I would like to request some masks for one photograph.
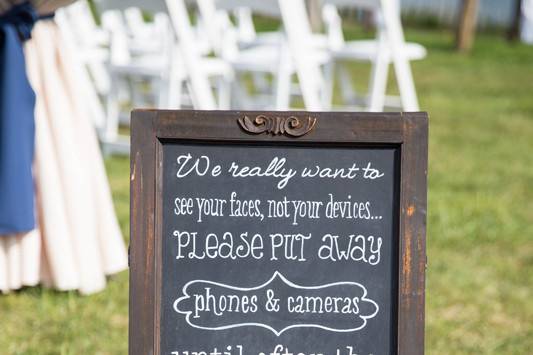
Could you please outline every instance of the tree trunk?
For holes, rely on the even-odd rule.
[[[508,32],[507,35],[507,39],[510,41],[514,41],[518,39],[520,30],[521,12],[521,10],[522,0],[515,0],[515,5],[512,22]]]
[[[456,36],[456,46],[457,50],[462,52],[466,52],[470,50],[473,44],[475,35],[476,24],[477,20],[478,0],[462,0],[461,10],[460,10]]]

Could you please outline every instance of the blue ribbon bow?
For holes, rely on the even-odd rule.
[[[27,77],[22,42],[30,38],[32,28],[38,17],[37,13],[31,3],[27,2],[15,6],[6,13],[0,16],[0,235],[19,233],[31,230],[35,227],[34,204],[34,185],[32,171],[32,165],[34,153],[35,125],[34,118],[35,96]]]

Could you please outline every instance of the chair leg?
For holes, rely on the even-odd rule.
[[[106,115],[103,134],[102,133],[102,138],[104,145],[109,143],[113,143],[117,141],[118,136],[119,114],[119,86],[117,82],[118,79],[116,75],[111,75],[111,81],[109,91],[107,96],[106,109]]]
[[[357,95],[356,91],[353,86],[351,80],[351,76],[349,72],[344,65],[341,65],[338,71],[340,88],[342,99],[345,104],[355,104],[357,101]]]
[[[165,109],[169,109],[169,101],[170,93],[169,93],[171,78],[166,78],[163,74],[161,77],[152,80],[154,87],[158,88],[159,90],[158,89],[159,94],[157,98],[157,103],[158,107]]]
[[[277,110],[288,110],[290,105],[290,96],[292,68],[291,69],[290,57],[287,51],[283,45],[280,51],[280,59],[279,68],[275,75],[274,82],[274,90],[275,106]]]
[[[291,75],[290,71],[276,74],[275,83],[275,104],[276,110],[288,110],[290,105],[290,95]]]
[[[219,109],[223,110],[227,110],[230,109],[231,105],[231,84],[230,80],[229,80],[223,76],[219,78],[218,77],[217,81],[218,101]]]
[[[334,81],[335,69],[335,64],[333,60],[331,60],[324,65],[324,74],[325,86],[322,92],[321,98],[322,100],[322,105],[324,110],[330,110],[332,106],[333,102]]]
[[[231,103],[231,107],[237,109],[250,109],[255,107],[251,104],[252,100],[244,82],[243,74],[239,73],[235,73],[234,79],[231,85],[231,90],[232,94],[230,95]]]
[[[378,45],[378,49],[376,57],[372,64],[372,68],[369,89],[369,95],[367,105],[367,110],[371,112],[379,112],[383,111],[385,102],[386,89],[390,56],[389,52],[384,41],[380,37]]]
[[[419,106],[410,66],[407,60],[399,58],[394,58],[394,67],[399,89],[402,104],[404,111],[419,111]]]
[[[168,92],[168,108],[173,109],[177,109],[181,108],[182,87],[184,79],[181,72],[177,67],[177,65],[172,65],[170,73],[169,87]]]
[[[390,45],[391,51],[391,55],[403,107],[403,111],[418,111],[419,107],[410,64],[404,52],[404,45],[405,41],[399,15],[393,3],[387,0],[381,0],[381,4],[384,19],[386,35]]]

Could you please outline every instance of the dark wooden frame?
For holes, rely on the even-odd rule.
[[[274,142],[283,145],[299,144],[326,145],[390,145],[399,147],[400,152],[399,241],[397,319],[397,355],[416,355],[424,353],[424,316],[426,251],[427,156],[428,122],[427,113],[344,113],[205,111],[135,110],[132,114],[132,121],[130,189],[131,198],[130,211],[130,263],[129,354],[134,355],[160,354],[159,323],[160,317],[162,206],[162,142],[172,140],[256,143]],[[289,136],[286,132],[251,134],[242,129],[237,120],[246,116],[254,118],[259,115],[283,119],[293,116],[303,121],[309,117],[316,118],[316,124],[308,133],[299,137]]]

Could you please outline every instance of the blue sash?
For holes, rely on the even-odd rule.
[[[24,232],[35,228],[34,203],[34,185],[32,171],[32,165],[34,154],[35,125],[34,120],[35,95],[27,79],[22,43],[30,37],[32,27],[38,16],[31,4],[25,3],[13,7],[10,11],[0,16],[0,235]]]

